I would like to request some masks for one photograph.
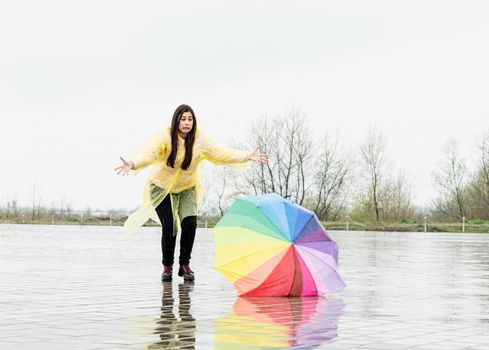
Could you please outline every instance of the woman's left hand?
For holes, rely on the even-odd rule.
[[[260,152],[259,147],[258,145],[249,157],[249,159],[261,164],[264,164],[268,162],[268,156],[265,154]]]

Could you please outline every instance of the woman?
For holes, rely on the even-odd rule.
[[[243,164],[251,160],[260,163],[267,163],[267,156],[259,152],[258,146],[253,152],[247,152],[223,148],[197,129],[197,122],[195,114],[191,107],[187,105],[181,105],[175,110],[170,127],[155,135],[139,153],[131,161],[120,157],[123,164],[116,168],[117,174],[127,175],[131,169],[137,172],[152,164],[154,169],[150,175],[144,191],[142,206],[128,218],[124,225],[125,233],[132,233],[150,218],[162,224],[162,237],[161,242],[164,270],[162,276],[162,281],[172,281],[172,276],[176,238],[177,231],[181,228],[179,267],[178,275],[187,280],[194,280],[194,274],[189,265],[197,224],[197,214],[202,196],[202,189],[198,174],[198,169],[201,161],[208,160],[216,164],[233,165]]]

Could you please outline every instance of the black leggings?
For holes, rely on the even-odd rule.
[[[173,216],[171,208],[171,203],[170,194],[168,194],[163,201],[156,207],[156,211],[162,225],[162,236],[161,240],[162,256],[162,262],[164,266],[171,266],[174,262],[174,254],[176,242],[176,235],[173,235]],[[197,216],[188,216],[182,220],[181,225],[180,251],[179,262],[180,265],[184,265],[189,264],[197,226]]]

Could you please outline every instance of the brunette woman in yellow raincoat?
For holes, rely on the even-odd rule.
[[[181,230],[179,265],[178,275],[187,280],[194,280],[194,274],[189,265],[197,224],[197,213],[202,197],[202,188],[198,173],[200,163],[205,160],[224,165],[243,164],[251,160],[260,163],[267,163],[267,156],[259,152],[258,146],[253,152],[248,152],[225,148],[214,142],[197,128],[197,122],[195,114],[191,107],[187,105],[181,105],[175,110],[172,121],[171,126],[154,135],[151,139],[131,161],[120,157],[123,164],[116,168],[117,174],[127,175],[131,169],[139,171],[149,166],[153,168],[145,187],[142,205],[137,211],[130,215],[124,225],[124,229],[127,234],[133,233],[138,227],[143,225],[150,218],[162,224],[162,237],[161,242],[164,270],[162,276],[162,281],[171,281],[177,231]]]

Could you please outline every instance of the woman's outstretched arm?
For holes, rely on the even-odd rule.
[[[128,175],[130,170],[141,170],[151,164],[158,159],[165,156],[165,152],[167,148],[166,144],[167,145],[169,138],[168,132],[165,131],[156,133],[133,157],[133,160],[127,160],[120,156],[122,163],[120,166],[115,168],[117,174]]]
[[[204,158],[216,164],[223,165],[236,165],[245,163],[250,160],[255,161],[261,163],[267,163],[267,155],[260,152],[258,146],[251,152],[250,152],[224,147],[218,143],[214,142],[210,137],[204,134],[201,134],[204,152],[203,151]]]

